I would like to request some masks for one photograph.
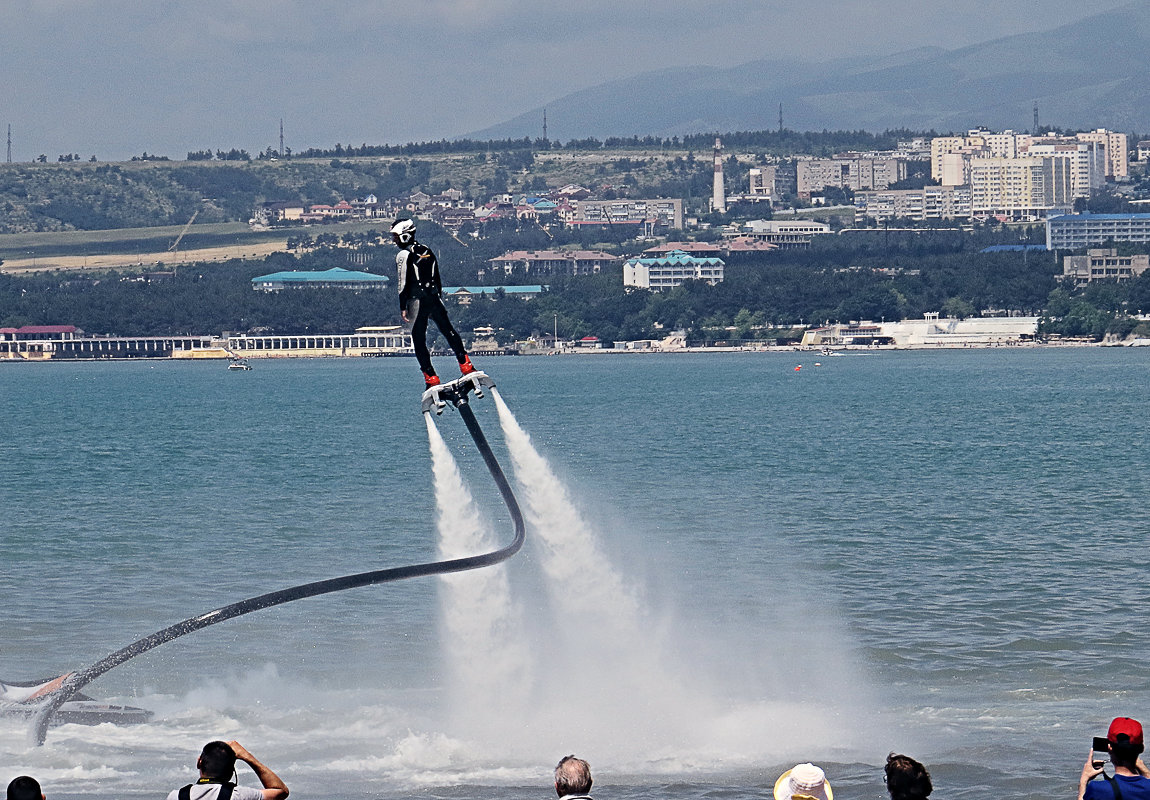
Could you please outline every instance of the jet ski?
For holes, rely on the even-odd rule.
[[[52,719],[53,724],[71,723],[89,725],[108,723],[127,725],[145,723],[153,717],[152,711],[135,707],[105,703],[78,692],[69,700],[63,703]],[[35,681],[0,681],[0,717],[31,718],[39,708],[40,701],[59,688],[69,674],[55,678]]]

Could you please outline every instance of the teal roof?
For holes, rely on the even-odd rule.
[[[722,259],[715,257],[695,257],[682,250],[675,249],[663,256],[630,259],[627,263],[634,264],[641,264],[647,266],[671,266],[676,265],[703,266],[726,265]]]
[[[359,271],[352,271],[341,268],[333,268],[323,271],[283,271],[253,278],[252,283],[284,283],[343,282],[351,283],[358,282],[388,282],[388,277]]]
[[[506,293],[519,294],[537,294],[542,292],[544,288],[542,285],[518,285],[516,286],[474,286],[452,287],[444,287],[442,291],[446,294],[453,294],[463,291],[472,294],[493,294],[500,289]]]

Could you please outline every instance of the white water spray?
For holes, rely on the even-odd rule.
[[[709,668],[725,659],[760,656],[756,649],[710,650],[669,618],[665,622],[644,605],[641,592],[610,564],[592,527],[585,520],[565,488],[496,390],[492,393],[524,503],[529,547],[539,547],[554,616],[546,624],[551,647],[534,648],[538,654],[538,687],[547,702],[569,704],[575,723],[562,732],[567,751],[609,751],[616,764],[630,763],[646,771],[664,763],[679,770],[689,764],[753,764],[765,759],[810,758],[812,747],[824,748],[829,740],[843,746],[850,737],[835,709],[815,706],[790,694],[785,680],[769,700],[745,686],[717,685]],[[821,685],[826,676],[816,671],[793,677],[812,685]],[[811,637],[809,644],[822,648],[823,639]],[[841,686],[837,673],[830,682]],[[764,657],[762,668],[772,670]]]
[[[531,542],[539,544],[554,617],[549,627],[553,648],[545,671],[552,685],[543,688],[571,703],[576,697],[580,724],[566,733],[573,747],[610,748],[619,756],[644,760],[676,757],[686,750],[696,751],[702,721],[715,715],[715,709],[675,669],[658,624],[644,608],[636,588],[627,584],[621,574],[612,567],[595,534],[546,460],[540,455],[499,394],[492,392],[522,495]]]
[[[506,565],[441,576],[445,625],[444,649],[452,676],[450,706],[460,724],[509,718],[523,711],[527,702],[530,660],[518,607],[512,603]],[[438,510],[439,556],[443,559],[465,557],[492,550],[498,546],[489,526],[484,522],[461,475],[456,462],[429,414],[425,414],[430,446]]]

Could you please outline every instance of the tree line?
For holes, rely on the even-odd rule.
[[[1080,290],[1060,283],[1061,265],[1055,254],[981,253],[978,246],[994,238],[992,229],[959,236],[955,231],[820,237],[810,249],[756,254],[729,260],[725,281],[715,286],[693,281],[665,293],[623,288],[620,266],[589,276],[496,276],[486,272],[490,255],[534,241],[531,229],[510,230],[498,245],[482,250],[465,245],[430,225],[422,225],[421,238],[439,252],[446,284],[543,282],[549,288],[539,297],[525,299],[498,292],[455,307],[451,315],[462,332],[490,324],[504,342],[550,333],[557,326],[562,337],[596,336],[605,341],[660,338],[672,330],[685,330],[693,343],[770,338],[791,334],[790,326],[869,320],[897,320],[939,311],[956,318],[987,312],[1040,315],[1042,333],[1088,337],[1150,335],[1150,329],[1134,316],[1150,309],[1150,272],[1125,284],[1095,284]],[[259,262],[232,261],[221,265],[191,265],[149,276],[113,272],[97,276],[49,273],[20,277],[0,276],[0,326],[71,323],[93,334],[164,335],[249,331],[281,334],[349,332],[359,326],[400,324],[394,286],[394,248],[380,243],[380,237],[367,235],[356,244],[328,241],[308,252],[274,254]],[[377,272],[393,279],[388,289],[357,292],[307,289],[267,293],[252,290],[252,277],[288,269],[328,269],[334,266]],[[352,252],[366,265],[351,264]]]

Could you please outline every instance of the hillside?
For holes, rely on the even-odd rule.
[[[576,183],[597,189],[624,186],[637,196],[673,196],[701,198],[709,196],[711,176],[708,159],[691,155],[709,151],[711,140],[705,136],[686,141],[666,142],[652,138],[605,147],[598,140],[569,143],[565,148],[524,140],[412,146],[402,148],[372,147],[320,157],[249,161],[159,161],[116,163],[0,163],[0,235],[154,227],[182,227],[195,216],[192,237],[214,224],[247,222],[257,204],[267,202],[333,203],[373,194],[379,198],[406,197],[417,189],[432,195],[450,187],[483,203],[494,193],[534,191]],[[826,153],[837,149],[894,147],[894,139],[853,132],[794,133],[788,132],[735,136],[735,146],[761,154]],[[731,170],[730,185],[745,185],[745,164],[742,172]],[[0,242],[0,258],[15,258],[17,254]]]
[[[798,130],[844,129],[961,131],[981,125],[996,129],[1029,130],[1035,102],[1039,106],[1040,124],[1083,129],[1101,126],[1129,132],[1150,131],[1150,4],[1139,2],[1046,32],[1005,37],[957,50],[919,49],[884,57],[847,59],[814,64],[796,61],[760,60],[728,69],[697,67],[658,71],[623,78],[547,102],[546,109],[551,130],[565,138],[643,135],[671,136],[706,131],[775,129],[781,103],[786,127]],[[543,107],[469,135],[475,138],[537,135]]]

